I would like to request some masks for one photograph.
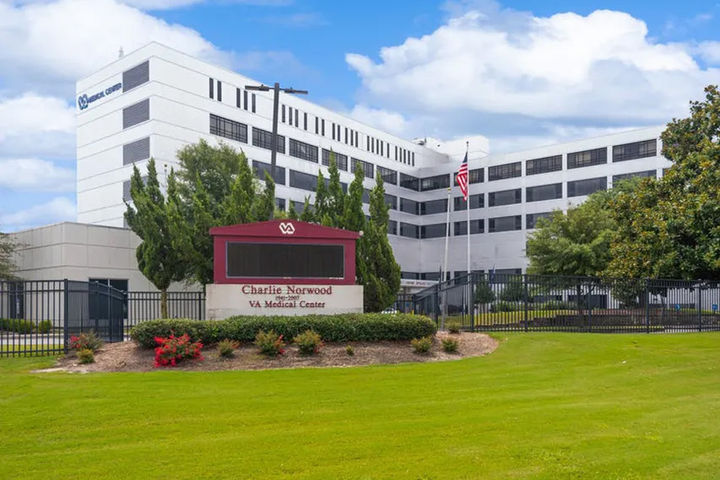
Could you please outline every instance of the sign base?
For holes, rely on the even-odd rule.
[[[256,284],[211,284],[206,286],[206,319],[217,320],[237,315],[286,315],[290,316],[318,314],[363,313],[363,287],[358,285]]]

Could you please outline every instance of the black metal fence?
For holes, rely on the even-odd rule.
[[[161,318],[161,293],[151,291],[131,292],[127,294],[127,311],[126,331],[134,326],[145,321]],[[168,318],[185,318],[199,320],[205,320],[205,293],[201,291],[182,291],[180,292],[167,292],[167,298]]]
[[[443,321],[459,322],[463,329],[478,331],[561,331],[584,332],[643,332],[647,333],[720,330],[720,283],[715,281],[696,281],[641,279],[604,279],[588,277],[570,277],[509,274],[484,274],[475,273],[455,278],[413,294],[413,312],[430,316],[443,328]]]

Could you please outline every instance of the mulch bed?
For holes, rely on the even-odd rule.
[[[203,349],[204,361],[186,361],[175,367],[159,367],[163,369],[194,371],[240,370],[310,367],[345,367],[378,364],[392,364],[410,362],[426,362],[454,360],[485,355],[493,351],[498,345],[497,341],[485,334],[464,332],[459,334],[448,334],[444,332],[437,334],[434,344],[430,352],[426,354],[415,354],[409,342],[354,342],[326,344],[317,356],[301,356],[295,345],[288,346],[284,355],[272,359],[259,354],[256,347],[251,344],[243,344],[236,352],[234,358],[227,359],[219,357],[216,347],[212,346]],[[133,341],[124,343],[107,344],[95,354],[95,363],[84,365],[78,363],[74,353],[59,359],[56,367],[47,371],[62,371],[82,373],[97,372],[137,372],[157,370],[153,366],[154,350],[139,348]],[[457,353],[447,353],[442,350],[441,339],[449,336],[459,340],[459,349]],[[354,355],[350,356],[346,352],[346,345],[353,345]]]

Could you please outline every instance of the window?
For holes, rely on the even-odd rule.
[[[391,169],[380,166],[377,166],[378,172],[385,183],[389,183],[395,185],[397,184],[397,172]]]
[[[427,201],[420,203],[420,214],[423,215],[433,214],[440,213],[446,213],[448,205],[447,199],[439,199],[435,200]]]
[[[303,118],[304,130],[307,131],[308,129],[308,116],[306,112],[303,113]]]
[[[210,98],[214,98],[214,79],[210,78],[209,79],[209,96]]]
[[[362,168],[365,177],[372,179],[374,178],[374,168],[372,164],[355,158],[351,158],[351,171],[353,174],[356,170],[356,168]]]
[[[419,215],[419,202],[401,197],[400,200],[400,211],[407,213],[415,215]]]
[[[590,179],[567,182],[567,196],[570,197],[588,195],[597,191],[607,189],[607,181],[606,177],[599,177]]]
[[[284,211],[286,207],[286,203],[285,199],[280,198],[276,197],[275,200],[275,204],[278,209]]]
[[[290,107],[288,109],[288,122],[292,127],[293,121],[293,109],[294,108]],[[283,113],[285,109],[285,106],[283,106]],[[283,115],[283,117],[283,123],[285,120]]]
[[[281,106],[281,120],[279,120],[283,123],[286,123],[286,109],[284,104],[282,105]]]
[[[648,170],[646,171],[636,172],[624,174],[615,175],[612,177],[613,185],[614,186],[619,182],[625,180],[633,178],[656,178],[656,170]]]
[[[526,175],[532,175],[545,173],[562,170],[562,155],[554,155],[556,156],[545,157],[526,161]]]
[[[401,272],[401,279],[419,279],[420,275],[418,272]]]
[[[484,219],[476,219],[474,220],[470,220],[470,226],[471,234],[479,234],[484,233]],[[454,235],[457,236],[463,235],[467,235],[467,221],[459,221],[454,223]]]
[[[476,194],[469,196],[470,209],[484,208],[484,194]],[[466,210],[468,201],[467,203],[462,196],[454,197],[454,211],[461,211]]]
[[[400,186],[412,190],[419,191],[419,179],[416,177],[402,173],[400,173]]]
[[[431,177],[423,178],[420,183],[421,191],[426,191],[444,188],[448,188],[450,185],[450,175],[446,174]]]
[[[521,162],[516,162],[508,164],[488,167],[488,181],[492,181],[511,178],[520,177],[522,174],[522,166]]]
[[[344,143],[348,144],[348,127],[345,127],[344,130]]]
[[[613,162],[616,162],[629,160],[657,156],[657,141],[654,139],[649,140],[637,142],[621,145],[613,146]]]
[[[521,203],[521,189],[520,188],[495,192],[489,193],[489,205],[490,207],[514,204]]]
[[[325,149],[322,149],[322,164],[326,166],[330,166],[330,158],[333,154],[335,157],[336,164],[339,170],[347,171],[347,163],[348,157],[345,155]]]
[[[388,223],[388,234],[397,235],[398,222],[394,220],[389,220]]]
[[[368,204],[370,203],[370,190],[369,190],[365,188],[363,190],[362,198],[362,202]]]
[[[317,117],[315,117],[315,134],[319,134],[319,118]]]
[[[335,123],[332,123],[332,140],[335,140],[336,138],[336,134]]]
[[[243,92],[243,106],[244,110],[248,110],[248,93],[245,89]]]
[[[240,142],[247,143],[248,139],[247,128],[245,124],[218,116],[213,114],[209,114],[210,122],[210,133],[216,135]]]
[[[567,168],[569,169],[578,168],[607,163],[607,148],[604,147],[596,149],[579,152],[569,153],[567,155]]]
[[[123,92],[126,92],[149,81],[149,61],[146,61],[141,64],[126,71],[122,75]]]
[[[526,187],[526,202],[538,201],[562,198],[562,183],[553,184],[531,187]]]
[[[275,167],[275,172],[273,176],[272,169],[272,165],[269,163],[253,160],[252,164],[254,172],[257,178],[264,181],[266,172],[271,176],[276,184],[280,184],[285,185],[285,168],[277,165]]]
[[[489,227],[488,232],[492,233],[508,231],[521,230],[522,228],[522,218],[519,214],[514,216],[509,216],[490,218],[489,221]]]
[[[256,113],[256,95],[254,92],[251,97],[251,100],[252,104],[251,109],[252,113]]]
[[[299,110],[297,109],[295,109],[295,127],[298,128],[299,128]]]
[[[385,193],[384,196],[386,205],[387,204],[388,205],[390,209],[397,210],[397,196]]]
[[[127,180],[123,182],[123,201],[127,202],[131,202],[132,201],[131,192],[131,180]],[[144,184],[146,184],[148,179],[148,177],[146,176],[142,176],[142,180]]]
[[[236,106],[237,108],[241,108],[242,106],[242,101],[241,92],[240,88],[236,88]]]
[[[324,136],[325,136],[325,120],[323,119],[321,119],[321,135]]]
[[[291,187],[298,188],[314,192],[317,186],[317,177],[313,175],[300,172],[294,170],[290,170],[289,180]]]
[[[143,122],[149,120],[149,99],[146,99],[123,109],[123,129],[130,127]]]
[[[289,155],[294,157],[313,162],[318,163],[318,147],[290,138],[289,141]]]
[[[419,238],[419,226],[403,222],[400,222],[400,236],[411,238]]]
[[[222,100],[222,85],[221,81],[218,80],[217,83],[217,100],[221,102]]]
[[[436,281],[439,281],[440,277],[440,272],[424,272],[420,274],[422,280]]]
[[[437,224],[425,225],[421,226],[421,238],[425,239],[434,238],[445,237],[446,235],[447,223],[439,223]]]
[[[261,148],[272,149],[272,132],[266,131],[253,126],[252,131],[253,136],[252,141],[253,145]],[[276,143],[277,147],[277,151],[281,153],[285,153],[285,137],[281,135],[277,135],[277,139]]]
[[[480,168],[478,169],[469,170],[468,181],[470,184],[481,183],[484,181],[484,168]]]
[[[148,137],[123,145],[123,165],[125,165],[149,158],[150,156],[150,138]]]
[[[526,229],[535,229],[537,222],[540,218],[549,218],[553,216],[553,212],[545,212],[541,213],[527,214],[526,217]]]
[[[291,200],[291,202],[296,212],[299,214],[303,212],[305,204],[304,201],[299,201]],[[310,204],[308,210],[312,212],[314,212],[314,205]]]

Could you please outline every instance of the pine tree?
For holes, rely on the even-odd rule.
[[[297,211],[296,211],[294,202],[292,200],[288,200],[289,204],[289,207],[287,213],[287,218],[294,220],[298,220],[299,218]]]
[[[266,171],[265,173],[264,186],[261,193],[256,197],[255,208],[255,212],[254,216],[257,221],[266,221],[274,218],[275,206],[275,183],[271,176]]]
[[[166,201],[161,192],[154,160],[152,157],[148,163],[148,175],[145,183],[142,178],[138,169],[134,165],[130,191],[133,205],[126,204],[127,208],[125,215],[126,220],[131,229],[140,237],[141,242],[136,251],[138,266],[143,275],[161,292],[161,316],[167,318],[167,290],[173,281],[179,281],[184,277],[179,257],[171,242],[170,225]]]
[[[337,165],[335,153],[331,151],[329,162],[329,175],[327,209],[327,213],[330,221],[326,224],[323,220],[323,225],[334,227],[342,227],[343,218],[346,195],[342,188],[339,171]]]
[[[299,219],[305,222],[313,222],[315,217],[313,211],[312,207],[310,203],[309,197],[306,196],[302,212]]]
[[[329,202],[328,189],[322,171],[320,171],[318,175],[315,195],[314,214],[314,218],[316,222],[321,223],[324,217],[329,214]]]
[[[355,176],[348,189],[348,196],[344,202],[344,210],[342,218],[342,222],[339,227],[352,231],[361,232],[361,236],[356,243],[356,283],[362,285],[366,285],[367,281],[367,270],[366,259],[368,254],[366,246],[367,242],[364,236],[366,228],[366,218],[362,206],[363,187],[364,173],[360,167],[355,170]]]

